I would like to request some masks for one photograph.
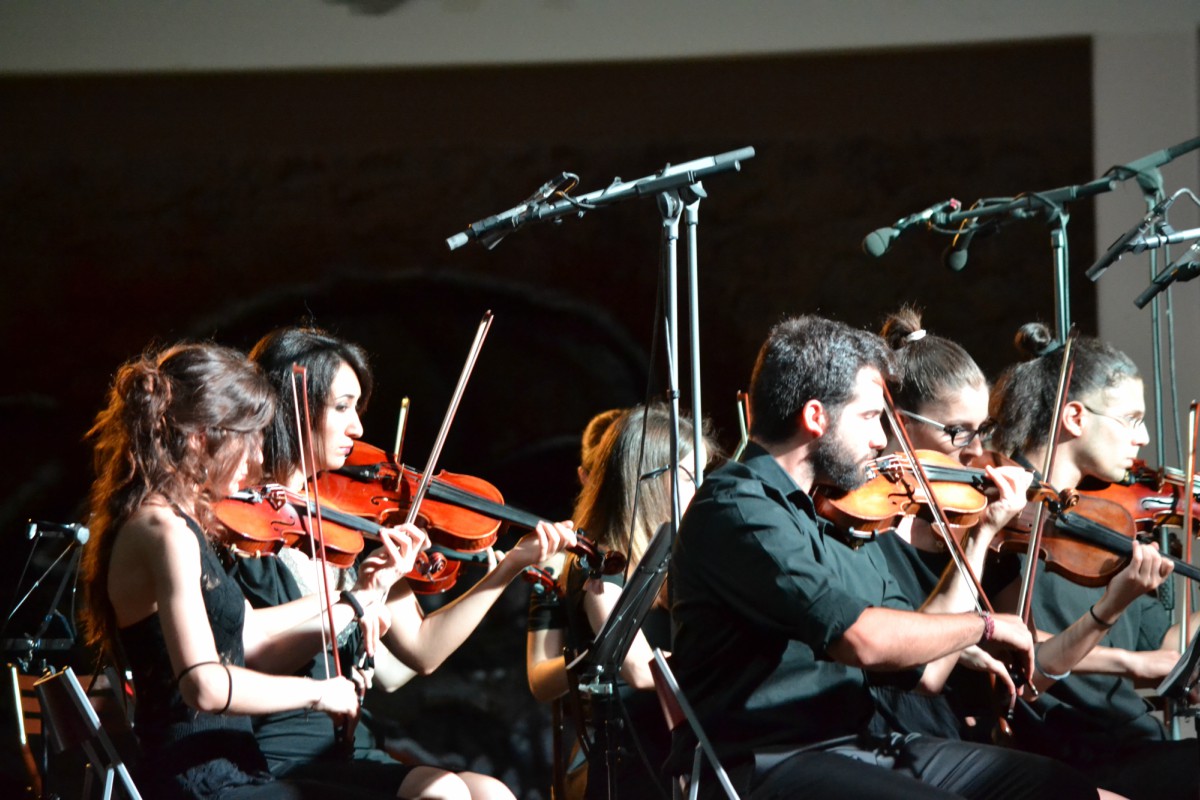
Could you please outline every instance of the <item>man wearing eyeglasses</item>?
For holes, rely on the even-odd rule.
[[[1178,660],[1179,626],[1171,627],[1168,612],[1154,596],[1144,594],[1121,613],[1114,612],[1104,595],[1105,587],[1086,588],[1039,567],[1032,607],[1035,624],[1042,632],[1088,635],[1101,643],[1077,663],[1041,659],[1036,667],[1047,678],[1057,681],[1035,702],[1023,703],[1015,727],[1019,746],[1061,759],[1096,777],[1100,786],[1133,798],[1194,800],[1200,796],[1200,765],[1194,740],[1168,742],[1165,730],[1135,688],[1156,686]],[[1134,364],[1125,354],[1096,339],[1081,336],[1074,345],[1072,379],[1061,414],[1049,484],[1056,490],[1073,489],[1086,479],[1114,482],[1122,480],[1149,437],[1144,420],[1143,382]],[[1031,358],[1008,369],[993,391],[990,409],[996,423],[992,445],[1039,469],[1047,453],[1062,350],[1052,347],[1045,326],[1026,325],[1016,342]],[[1192,618],[1191,635],[1195,635],[1197,617]]]

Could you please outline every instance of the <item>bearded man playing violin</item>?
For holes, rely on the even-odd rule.
[[[1200,798],[1200,770],[1195,741],[1168,741],[1164,728],[1135,688],[1156,686],[1178,660],[1179,626],[1171,626],[1168,612],[1154,596],[1142,594],[1123,611],[1112,604],[1112,590],[1082,586],[1040,566],[1031,608],[1039,630],[1082,638],[1088,646],[1082,659],[1039,654],[1040,673],[1054,684],[1035,702],[1021,703],[1015,728],[1019,746],[1059,758],[1085,770],[1103,786],[1136,799]],[[1075,489],[1085,477],[1114,482],[1122,479],[1149,436],[1144,420],[1143,384],[1135,365],[1125,354],[1098,340],[1082,336],[1074,342],[1073,372],[1062,410],[1053,468],[1046,481],[1056,490]],[[1015,343],[1027,359],[1007,370],[991,395],[991,413],[997,424],[992,444],[1032,467],[1041,464],[1051,441],[1052,400],[1063,353],[1044,326],[1031,323],[1020,330]],[[1153,549],[1135,544],[1135,562],[1140,551]],[[1195,635],[1197,619],[1193,616],[1190,634]]]
[[[777,324],[760,351],[751,381],[751,442],[740,461],[727,464],[707,476],[683,520],[673,555],[674,617],[678,627],[672,661],[681,686],[737,786],[754,797],[1009,798],[1096,798],[1095,786],[1081,774],[1050,759],[978,744],[896,732],[877,712],[867,670],[928,692],[937,692],[963,650],[980,643],[1009,651],[1010,657],[1032,668],[1033,641],[1016,616],[949,612],[947,596],[936,594],[918,611],[902,596],[876,543],[869,541],[855,548],[814,511],[811,495],[817,485],[849,490],[864,482],[867,468],[887,443],[881,422],[889,354],[879,337],[811,315]],[[677,774],[687,771],[695,739],[678,730],[668,767]]]

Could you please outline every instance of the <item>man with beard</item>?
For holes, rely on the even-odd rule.
[[[1002,798],[1096,798],[1096,789],[1083,775],[1046,758],[970,743],[894,733],[876,711],[869,685],[883,679],[936,693],[962,650],[976,644],[1009,650],[1007,656],[1028,670],[1032,668],[1032,639],[1017,617],[964,612],[962,581],[949,581],[916,612],[901,595],[875,542],[855,547],[816,514],[811,495],[817,485],[849,490],[864,482],[866,468],[885,446],[883,379],[889,360],[880,338],[819,317],[803,316],[777,324],[760,351],[751,380],[751,442],[741,458],[708,475],[682,522],[672,561],[673,616],[678,628],[671,662],[681,685],[739,791],[755,797]],[[689,731],[679,730],[668,766],[674,774],[687,773],[695,742]],[[708,795],[720,789],[710,778],[702,787]]]

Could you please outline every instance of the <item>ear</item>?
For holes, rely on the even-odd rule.
[[[1077,437],[1082,436],[1083,420],[1086,410],[1081,402],[1077,401],[1069,401],[1064,405],[1062,413],[1062,430],[1073,437]]]
[[[829,415],[823,404],[818,400],[813,399],[806,402],[797,415],[797,423],[799,430],[814,438],[818,438],[825,433],[829,426]]]

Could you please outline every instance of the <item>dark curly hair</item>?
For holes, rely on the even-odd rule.
[[[95,480],[90,494],[90,538],[83,551],[80,570],[85,603],[82,616],[87,643],[105,650],[115,641],[116,623],[108,593],[107,578],[116,531],[154,493],[174,504],[194,511],[203,527],[209,526],[213,487],[225,488],[248,450],[256,451],[261,446],[262,432],[274,413],[274,393],[262,373],[239,351],[209,343],[189,343],[145,353],[119,368],[108,393],[108,406],[99,413],[88,436],[94,443]]]

